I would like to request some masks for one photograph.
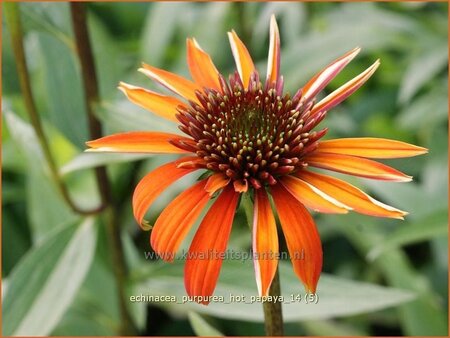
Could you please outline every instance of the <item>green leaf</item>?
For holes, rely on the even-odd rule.
[[[5,182],[2,182],[2,200],[3,204],[18,202],[23,201],[24,197],[24,190],[22,185],[7,181],[3,181]]]
[[[37,138],[33,129],[30,125],[11,112],[7,112],[5,115],[6,122],[12,138],[27,160],[26,185],[27,214],[33,231],[33,238],[35,242],[42,240],[45,236],[55,228],[59,227],[70,220],[74,220],[76,217],[62,199],[60,194],[55,184],[50,178],[49,168],[45,162],[44,157]],[[45,196],[45,203],[43,203],[43,196]]]
[[[322,15],[314,30],[302,35],[283,50],[282,61],[282,73],[290,75],[285,77],[285,87],[290,91],[296,90],[305,83],[308,79],[334,59],[357,46],[361,46],[364,53],[389,47],[399,48],[402,38],[411,34],[416,27],[414,21],[404,16],[385,10],[371,3],[357,3],[353,4],[343,4],[330,11],[326,15]]]
[[[17,212],[16,214],[13,208],[9,208],[4,205],[2,212],[2,271],[3,277],[8,276],[10,272],[31,246],[31,241],[29,231],[27,228],[26,222],[18,222]],[[10,243],[14,243],[14,245],[9,245]]]
[[[402,128],[414,131],[419,131],[424,129],[428,129],[432,132],[435,127],[440,123],[446,123],[448,115],[447,92],[448,87],[446,79],[445,81],[435,81],[434,86],[428,91],[414,100],[408,105],[404,107],[396,118],[394,124],[398,125]]]
[[[447,133],[443,136],[437,129],[434,134],[433,141],[436,141],[440,139],[440,147],[444,150],[440,152],[438,148],[433,146],[433,160],[431,157],[423,168],[423,182],[422,184],[427,196],[436,196],[441,199],[448,200],[448,164],[447,166],[448,160],[446,154],[446,147]]]
[[[226,64],[227,66],[230,62],[231,52],[224,52],[224,48],[228,47],[227,43],[226,32],[229,28],[229,17],[233,4],[228,2],[212,2],[196,8],[196,10],[189,9],[193,14],[189,23],[192,28],[192,34],[204,50],[208,53],[219,70],[221,69],[221,65]],[[180,65],[185,67],[186,64],[184,50],[180,55]],[[188,25],[182,24],[183,29]]]
[[[103,229],[99,227],[99,235],[96,253],[89,271],[74,301],[57,326],[51,333],[52,336],[110,336],[119,335],[120,315],[119,305],[117,301],[117,288],[112,268],[105,259],[98,254]]]
[[[274,14],[280,26],[281,39],[283,48],[297,39],[300,33],[301,27],[305,24],[306,12],[305,4],[299,2],[294,4],[287,2],[269,2],[261,10],[254,25],[252,32],[252,47],[257,50],[267,54],[267,46],[263,45],[260,41],[269,41],[269,24],[271,15]]]
[[[97,108],[96,113],[103,125],[107,127],[110,133],[143,130],[160,131],[180,133],[175,123],[169,121],[165,119],[158,117],[150,112],[133,104],[124,98],[119,100],[111,101],[103,101]]]
[[[140,265],[141,261],[141,256],[136,247],[131,236],[127,233],[122,233],[122,240],[126,266],[131,270],[136,267]],[[147,308],[145,302],[138,302],[129,307],[130,313],[135,324],[139,329],[144,330],[146,323]],[[130,289],[129,293],[135,294],[134,285]]]
[[[369,336],[369,333],[361,328],[353,327],[337,321],[331,320],[315,320],[311,321],[302,321],[299,326],[305,330],[308,336],[342,336],[346,337],[355,336]]]
[[[6,139],[5,134],[7,133],[9,134],[8,130],[6,127],[6,123],[2,123],[2,172],[13,172],[22,173],[26,171],[26,165],[25,167],[26,162],[20,151],[14,141],[8,136]],[[6,112],[3,116],[5,117]],[[4,104],[4,102],[1,103]]]
[[[194,332],[197,336],[201,336],[220,337],[225,336],[221,332],[214,328],[211,324],[206,321],[206,319],[197,313],[192,311],[191,310],[188,314],[189,321]]]
[[[372,263],[374,268],[377,268],[384,276],[389,284],[395,287],[409,290],[418,296],[415,300],[399,307],[399,311],[403,329],[406,335],[433,336],[446,335],[448,331],[447,324],[447,318],[442,302],[431,288],[430,283],[425,277],[414,270],[406,255],[401,250],[393,249],[382,254]],[[357,222],[357,216],[351,213],[350,215],[340,216],[338,222],[336,217],[328,217],[329,225],[337,226],[340,231],[346,235],[355,247],[362,255],[366,256],[368,251],[382,241],[386,240],[385,236],[380,229],[380,224],[375,224],[375,219],[369,219],[363,223]]]
[[[406,211],[409,212],[407,217],[415,220],[420,219],[431,213],[442,210],[447,207],[447,201],[440,198],[436,199],[436,196],[426,196],[425,191],[420,184],[411,182],[407,184],[401,184],[397,183],[365,180],[363,184],[373,190],[381,201]]]
[[[48,115],[50,120],[71,142],[80,148],[84,148],[84,143],[88,138],[86,114],[81,79],[77,67],[75,56],[71,50],[59,40],[48,34],[42,33],[37,33],[38,37],[38,44],[42,62],[39,66],[44,78],[44,83],[39,83],[39,86],[44,86]]]
[[[79,288],[82,283],[91,264],[96,244],[96,229],[93,218],[88,218],[78,227],[71,226],[59,231],[38,246],[31,250],[15,268],[9,280],[9,286],[4,298],[3,307],[4,322],[3,334],[7,336],[16,335],[27,336],[48,335],[57,324],[73,300]]]
[[[70,16],[69,7],[67,3],[52,4],[48,3],[23,3],[21,6],[21,12],[23,15],[23,19],[25,30],[30,29],[48,33],[58,39],[75,52],[75,46],[71,37]]]
[[[101,98],[106,98],[116,94],[118,84],[124,71],[124,64],[122,61],[123,54],[121,54],[118,43],[111,35],[100,20],[95,15],[88,15],[88,24],[89,32],[92,44],[93,53],[98,80],[98,84]]]
[[[411,224],[407,224],[396,229],[396,230],[389,234],[388,238],[370,250],[366,257],[370,260],[374,260],[385,251],[399,248],[399,247],[419,242],[428,240],[435,237],[445,235],[448,233],[448,210],[443,210]]]
[[[61,167],[60,172],[61,175],[65,175],[75,171],[94,168],[98,166],[107,165],[115,163],[131,162],[148,158],[152,156],[151,154],[136,154],[114,153],[80,153],[68,163]]]
[[[2,81],[2,109],[5,109],[5,99],[8,94],[16,94],[20,93],[20,88],[18,76],[15,64],[15,59],[11,45],[11,36],[8,25],[2,25],[2,30],[3,28],[1,45],[2,49],[2,67],[1,71]]]
[[[11,111],[6,111],[4,115],[7,126],[12,139],[18,147],[25,157],[28,162],[34,164],[34,167],[38,167],[40,170],[48,172],[48,167],[45,162],[44,157],[34,130],[31,125],[26,122],[19,117]]]
[[[186,11],[190,4],[186,3],[155,2],[149,9],[141,41],[141,48],[140,55],[142,60],[155,66],[161,66],[163,62],[167,49],[173,39],[179,20],[189,11]]]
[[[407,102],[425,85],[434,78],[438,73],[444,69],[448,62],[448,57],[446,41],[441,41],[438,39],[434,39],[434,44],[427,43],[423,52],[412,59],[406,71],[401,84],[398,96],[398,101],[402,104]]]
[[[292,267],[287,264],[280,262],[281,290],[284,297],[283,310],[285,322],[310,319],[322,319],[347,316],[375,311],[407,302],[413,299],[412,293],[396,289],[383,287],[376,285],[351,281],[328,275],[322,274],[318,288],[318,304],[305,304],[305,293],[299,279],[294,275]],[[191,301],[182,302],[186,296],[183,281],[183,262],[177,261],[172,264],[161,263],[151,274],[147,281],[141,284],[142,292],[151,295],[170,295],[176,297],[176,302],[167,304],[174,307],[181,311],[190,310],[222,318],[252,321],[263,321],[262,303],[257,299],[257,293],[253,267],[250,261],[237,261],[225,260],[223,266],[220,277],[214,295],[224,298],[212,302],[206,307]],[[229,296],[242,296],[241,301],[233,300]],[[290,298],[299,295],[301,300]]]
[[[26,185],[26,194],[27,212],[32,230],[33,237],[33,241],[37,243],[43,240],[53,229],[62,227],[68,221],[75,220],[77,216],[73,213],[61,198],[60,194],[52,180],[41,172],[33,169],[27,174]],[[45,195],[45,202],[42,200]]]

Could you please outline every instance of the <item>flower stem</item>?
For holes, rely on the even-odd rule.
[[[81,68],[81,72],[86,103],[86,110],[88,117],[89,132],[91,138],[100,138],[102,134],[100,121],[95,117],[94,110],[94,106],[99,102],[98,84],[89,36],[87,27],[85,5],[81,3],[71,3],[71,16],[76,46]],[[95,167],[95,172],[102,200],[106,204],[110,204],[110,193],[109,184],[106,172],[106,168],[103,166]]]
[[[132,335],[137,333],[137,332],[128,309],[125,289],[127,270],[124,254],[123,244],[121,240],[121,235],[120,226],[118,222],[118,217],[111,193],[111,189],[105,166],[100,166],[95,169],[97,183],[102,201],[107,206],[106,215],[107,233],[112,254],[114,275],[116,280],[121,320],[120,335]],[[99,101],[99,90],[92,49],[87,25],[86,10],[85,4],[77,2],[70,3],[72,24],[74,33],[76,47],[80,64],[85,96],[90,135],[92,139],[98,138],[102,136],[101,124],[94,114],[94,107]]]
[[[248,225],[250,229],[252,229],[253,219],[253,201],[252,203],[250,192],[246,192],[241,195],[241,202],[244,209],[245,214]]]
[[[263,301],[264,320],[266,335],[269,336],[283,336],[283,322],[281,302],[279,300],[281,295],[280,280],[279,275],[278,266],[270,287],[268,295],[273,297],[270,298],[277,300],[275,301]],[[253,203],[251,197],[250,192],[242,194],[241,202],[244,209],[247,221],[250,228],[252,230],[253,222]]]
[[[88,210],[79,208],[72,199],[66,186],[60,176],[57,166],[50,149],[49,143],[46,137],[36,106],[34,98],[32,93],[30,79],[26,62],[23,40],[23,34],[18,3],[7,2],[5,5],[5,17],[10,32],[13,51],[22,94],[28,116],[35,132],[44,155],[52,179],[64,200],[75,213],[82,215],[86,215],[97,214],[103,210],[105,206],[102,204],[95,208]]]
[[[272,298],[276,299],[276,301],[269,301],[263,302],[263,306],[265,321],[265,330],[267,336],[283,336],[283,322],[281,302],[277,300],[281,294],[279,273],[277,268],[276,272],[269,291],[269,296],[277,296]]]

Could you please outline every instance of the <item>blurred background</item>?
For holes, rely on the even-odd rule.
[[[296,300],[284,305],[286,335],[448,335],[448,167],[447,163],[448,55],[448,4],[443,2],[377,3],[225,3],[156,2],[152,3],[95,3],[87,3],[88,26],[98,79],[100,101],[95,106],[95,115],[101,122],[104,134],[134,130],[177,131],[177,127],[128,102],[115,86],[122,81],[160,91],[162,90],[137,71],[142,61],[186,76],[185,39],[193,36],[210,55],[223,75],[234,71],[234,63],[225,32],[235,29],[249,49],[263,75],[267,56],[269,17],[274,12],[279,23],[282,42],[281,67],[287,91],[293,93],[330,61],[359,45],[363,51],[325,90],[324,95],[361,72],[380,57],[382,66],[363,87],[330,113],[322,125],[330,128],[327,137],[385,137],[428,147],[429,155],[386,162],[415,177],[412,183],[386,183],[345,177],[378,199],[410,213],[404,221],[376,218],[351,213],[343,216],[314,214],[324,247],[324,273],[319,284],[317,305]],[[185,294],[183,283],[183,260],[168,264],[144,256],[150,251],[149,232],[141,231],[131,214],[131,196],[135,185],[144,174],[175,157],[165,156],[82,153],[89,137],[84,90],[71,22],[69,3],[19,3],[31,88],[59,175],[71,198],[80,209],[93,209],[101,203],[92,167],[106,165],[111,189],[111,208],[88,217],[74,212],[58,190],[25,107],[11,45],[9,27],[2,20],[2,285],[3,335],[264,335],[262,304],[240,302],[212,303],[207,307],[191,303],[181,304],[160,301],[130,302],[131,295],[174,295],[179,301]],[[215,295],[257,295],[252,261],[225,261]],[[228,248],[249,253],[251,246],[251,237],[243,211],[238,210]],[[164,206],[198,177],[191,175],[177,182],[162,195],[148,213],[148,219],[154,221]],[[303,287],[293,274],[289,262],[280,262],[282,295],[304,295]],[[111,227],[116,229],[122,245],[115,246]],[[187,249],[192,234],[182,245]]]

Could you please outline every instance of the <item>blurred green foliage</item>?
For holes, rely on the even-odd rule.
[[[120,80],[160,90],[136,71],[142,61],[184,75],[188,75],[185,59],[185,37],[195,37],[225,75],[235,69],[225,33],[234,28],[245,42],[263,74],[267,57],[269,16],[275,12],[279,23],[282,41],[282,67],[287,91],[293,92],[332,59],[357,46],[362,47],[362,53],[325,90],[330,92],[380,58],[381,67],[365,86],[333,111],[322,124],[330,128],[329,137],[373,136],[403,140],[429,148],[429,154],[418,158],[392,161],[393,166],[415,176],[414,183],[402,184],[349,179],[380,200],[410,212],[405,221],[372,218],[355,214],[343,216],[315,215],[324,246],[324,274],[319,289],[319,306],[301,304],[285,305],[286,333],[295,335],[448,335],[448,209],[447,177],[448,39],[447,2],[356,3],[274,3],[171,3],[150,3],[88,3],[89,27],[99,79],[101,102],[96,111],[106,133],[139,129],[177,131],[177,127],[129,103],[115,88]],[[35,135],[27,119],[10,44],[8,27],[3,24],[2,57],[2,142],[3,162],[2,213],[3,335],[118,335],[119,311],[110,257],[102,222],[98,219],[81,219],[66,206],[51,181]],[[169,156],[94,155],[82,153],[88,136],[84,100],[79,67],[76,57],[67,3],[20,3],[26,37],[25,44],[33,91],[55,157],[71,193],[82,206],[97,205],[98,196],[90,167],[107,163],[116,199],[120,200],[118,212],[130,273],[126,294],[165,294],[184,295],[182,264],[169,265],[144,259],[144,251],[149,251],[148,234],[138,228],[131,214],[131,189],[145,173],[168,160]],[[212,304],[208,307],[162,303],[129,303],[129,309],[141,335],[262,335],[263,330],[261,309],[238,303]],[[256,290],[251,263],[225,262],[216,292],[255,295]],[[237,214],[229,247],[247,252],[252,245],[244,214],[241,209]],[[188,177],[177,182],[159,199],[148,215],[153,221],[166,203],[197,177]],[[283,263],[281,276],[283,293],[304,293],[301,285]]]

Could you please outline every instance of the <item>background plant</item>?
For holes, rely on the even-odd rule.
[[[337,335],[447,335],[447,251],[447,170],[447,63],[447,3],[155,3],[88,3],[88,23],[98,80],[100,101],[93,107],[105,134],[122,131],[147,129],[171,131],[168,123],[129,103],[115,87],[120,80],[152,87],[152,83],[135,71],[141,60],[186,76],[185,36],[194,36],[209,53],[225,75],[234,69],[225,33],[233,27],[248,45],[261,70],[267,57],[269,16],[275,13],[279,22],[282,40],[282,68],[288,90],[293,91],[331,60],[356,46],[364,50],[327,89],[331,91],[376,59],[381,58],[381,67],[365,86],[329,115],[326,124],[333,127],[331,137],[375,136],[402,140],[430,148],[430,154],[419,158],[396,160],[395,167],[415,176],[415,182],[403,185],[374,183],[363,179],[354,182],[378,198],[411,213],[405,221],[377,219],[354,214],[339,216],[315,215],[324,244],[324,274],[319,285],[319,303],[315,305],[300,303],[285,305],[286,334]],[[92,167],[106,164],[115,207],[113,217],[120,231],[127,271],[119,293],[107,225],[112,219],[107,210],[93,216],[80,215],[69,207],[56,187],[35,132],[30,123],[19,84],[8,26],[3,25],[2,58],[2,137],[3,165],[2,212],[3,334],[112,335],[128,330],[137,330],[135,334],[262,335],[263,331],[261,305],[239,303],[198,306],[194,304],[130,303],[127,296],[141,293],[184,295],[182,261],[167,265],[144,259],[144,251],[149,251],[148,234],[141,232],[131,214],[130,196],[134,185],[143,174],[165,161],[150,156],[82,153],[89,135],[82,74],[71,23],[70,6],[65,3],[24,3],[19,5],[24,31],[24,43],[33,96],[60,175],[72,198],[81,209],[93,209],[101,203]],[[228,261],[224,263],[216,294],[256,294],[251,262]],[[240,210],[236,218],[229,248],[248,252],[251,243],[244,212]],[[283,294],[305,293],[289,267],[281,266]],[[157,203],[149,215],[153,217],[186,185],[188,178],[175,183]],[[119,299],[126,300],[126,315],[121,308]],[[123,326],[128,314],[132,325]]]

